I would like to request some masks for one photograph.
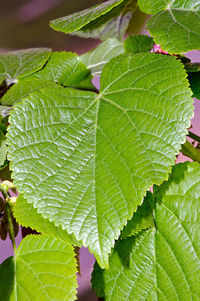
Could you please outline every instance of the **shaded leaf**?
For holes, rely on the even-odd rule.
[[[145,229],[152,228],[154,227],[153,211],[154,201],[152,197],[150,192],[147,192],[147,197],[145,197],[143,202],[141,206],[138,206],[137,210],[133,215],[132,219],[128,221],[127,225],[126,225],[122,231],[120,236],[121,238],[125,238],[136,234],[141,231]]]
[[[54,222],[56,226],[60,225],[85,246],[89,246],[90,250],[96,257],[102,267],[108,267],[108,254],[114,244],[114,240],[118,238],[121,230],[142,202],[144,196],[153,183],[160,184],[168,175],[187,133],[193,111],[191,94],[182,64],[173,57],[150,53],[144,54],[122,55],[111,60],[104,68],[102,73],[100,94],[61,87],[44,89],[32,94],[21,103],[15,105],[11,115],[8,138],[9,152],[14,181],[20,192],[24,192],[24,197],[36,208],[40,214]]]
[[[118,40],[122,40],[127,29],[133,13],[136,8],[136,4],[135,0],[125,0],[116,7],[114,8],[109,12],[104,15],[99,17],[83,27],[79,30],[72,33],[72,35],[76,35],[87,38],[97,38],[103,40],[105,40],[112,37],[113,38],[117,38]]]
[[[145,35],[137,35],[135,36],[129,36],[124,42],[124,46],[126,54],[127,53],[136,53],[149,52],[153,47],[154,41],[153,43],[153,38]]]
[[[39,90],[45,87],[53,87],[53,82],[42,79],[32,78],[28,76],[28,77],[21,79],[19,79],[17,83],[12,86],[7,92],[0,100],[0,103],[4,106],[0,106],[3,110],[4,115],[5,109],[8,114],[11,108],[5,107],[8,106],[12,106],[16,103],[20,101],[31,93],[35,91]]]
[[[108,0],[98,5],[94,6],[93,7],[80,12],[77,12],[71,15],[60,18],[53,20],[50,22],[50,26],[55,30],[60,31],[66,33],[71,33],[80,29],[92,21],[103,15],[104,15],[110,11],[124,1],[125,0]]]
[[[194,97],[200,100],[200,72],[192,72],[188,74],[188,78],[190,85],[190,87],[193,93],[193,97]]]
[[[4,294],[2,300],[10,300],[14,301],[21,300],[25,301],[34,300],[57,300],[61,301],[66,300],[72,301],[76,299],[76,272],[77,272],[73,249],[70,245],[50,237],[30,235],[26,237],[20,244],[17,250],[15,258],[11,257],[0,266],[0,274],[5,273],[5,269],[12,272],[2,281],[2,277],[0,286],[5,285],[3,292],[0,289],[0,297],[6,288],[7,299],[4,299]],[[10,281],[5,284],[5,280],[9,280]]]
[[[91,89],[93,90],[94,88],[91,82],[92,77],[90,72],[82,62],[81,62],[79,57],[75,53],[65,52],[54,52],[44,68],[40,71],[34,74],[31,78],[38,78],[44,80],[53,81],[64,86],[72,87],[77,88]]]
[[[34,48],[32,49],[28,49],[22,50],[3,53],[0,53],[0,84],[4,79],[11,80],[12,80],[26,76],[35,72],[42,68],[51,55],[51,50],[47,48]]]
[[[9,301],[11,293],[14,287],[14,275],[15,271],[14,266],[14,259],[13,257],[9,257],[1,264],[0,265],[0,280],[1,278],[0,285],[0,300],[5,301]]]
[[[80,57],[81,61],[87,66],[87,68],[92,70],[92,74],[95,75],[100,75],[103,68],[105,64],[111,60],[113,58],[124,52],[124,48],[122,42],[121,42],[114,38],[111,38],[103,42],[94,49],[91,51],[84,54]]]
[[[200,5],[199,1],[195,0],[181,1],[177,0],[173,1],[169,0],[165,1],[161,0],[150,0],[152,1],[139,0],[138,3],[141,10],[147,13],[156,15],[152,16],[147,24],[147,28],[150,32],[154,39],[156,43],[161,45],[162,49],[171,53],[178,53],[187,52],[188,50],[199,49],[200,47]]]
[[[146,230],[136,236],[118,242],[110,257],[110,269],[99,272],[99,268],[95,269],[93,276],[93,287],[98,289],[99,282],[103,281],[104,286],[100,293],[104,292],[106,300],[161,300],[176,300],[191,301],[200,299],[200,289],[199,285],[200,273],[200,200],[200,168],[199,164],[186,162],[187,163],[175,165],[168,181],[155,189],[155,194],[157,201],[155,216],[156,232],[152,229]]]

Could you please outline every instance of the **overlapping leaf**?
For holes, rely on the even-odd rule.
[[[44,80],[53,81],[64,86],[78,88],[90,89],[94,89],[91,83],[91,79],[92,77],[90,71],[86,67],[80,60],[79,56],[74,53],[68,52],[54,52],[44,68],[40,71],[36,73],[31,77],[32,79],[36,78]]]
[[[45,79],[30,78],[29,76],[24,79],[19,79],[17,83],[12,86],[0,100],[1,105],[0,108],[7,106],[9,107],[20,101],[25,97],[26,97],[31,93],[45,87],[51,86],[51,88],[54,84],[50,81],[44,80]]]
[[[133,215],[132,219],[128,221],[127,225],[124,228],[121,233],[120,238],[126,238],[134,235],[142,231],[142,230],[154,227],[153,211],[154,203],[151,192],[147,192],[147,197],[145,197],[143,202],[141,206],[138,207],[136,212]]]
[[[198,72],[192,72],[188,74],[188,78],[192,92],[193,92],[193,96],[200,100],[200,71]]]
[[[11,257],[6,260],[0,267],[1,282],[0,283],[0,300],[8,301],[10,300],[14,301],[21,300],[26,301],[33,300],[57,300],[61,301],[66,300],[72,301],[76,299],[76,271],[77,273],[76,265],[76,261],[74,257],[74,252],[72,246],[50,237],[36,236],[27,236],[21,243],[17,251],[15,258]],[[5,273],[6,269],[8,273],[6,278]]]
[[[49,60],[43,69],[31,75],[21,79],[6,92],[0,100],[0,103],[4,106],[11,106],[20,101],[25,97],[32,93],[45,87],[52,87],[57,85],[55,83],[66,86],[93,90],[95,89],[91,82],[92,77],[90,72],[82,62],[81,62],[79,57],[75,54],[68,52],[54,52],[51,56]]]
[[[68,242],[77,246],[79,243],[74,239],[73,235],[69,235],[66,230],[63,230],[61,226],[56,227],[55,224],[47,219],[45,219],[42,215],[38,213],[36,208],[34,208],[32,204],[27,202],[23,197],[21,194],[20,195],[17,199],[16,203],[14,207],[14,215],[18,223],[23,226],[28,227],[35,230],[40,233],[51,236],[55,237],[57,239]]]
[[[10,80],[14,80],[14,79],[23,77],[33,73],[42,68],[50,56],[51,52],[51,50],[47,48],[34,48],[32,49],[28,49],[10,52],[2,53],[0,55],[0,84],[5,79]]]
[[[200,289],[199,285],[200,273],[200,182],[200,167],[198,163],[186,163],[177,165],[173,170],[169,180],[155,190],[155,195],[157,202],[155,213],[155,219],[156,229],[145,230],[140,234],[118,242],[110,258],[110,266],[109,270],[102,271],[97,265],[93,273],[93,287],[97,289],[98,294],[108,300],[125,300],[129,301],[138,300],[174,300],[191,301],[200,299]]]
[[[87,38],[97,38],[103,40],[105,40],[111,37],[114,37],[118,39],[118,40],[122,40],[127,29],[129,25],[129,23],[136,8],[136,1],[134,0],[125,0],[116,7],[114,8],[109,12],[104,15],[99,17],[83,27],[79,30],[72,33],[70,34],[75,35],[76,35]]]
[[[157,44],[160,44],[163,49],[171,53],[176,53],[187,52],[188,50],[199,49],[200,47],[200,4],[198,0],[179,1],[179,0],[172,1],[170,0],[165,1],[161,0],[153,0],[149,1],[143,0],[139,0],[138,3],[141,10],[150,14],[154,14],[146,25]]]
[[[150,51],[153,47],[153,38],[145,35],[137,35],[133,36],[129,36],[124,42],[124,46],[126,54],[127,53],[139,53],[146,52]]]
[[[111,60],[113,58],[119,55],[124,52],[124,50],[123,43],[114,38],[110,38],[103,42],[90,52],[83,54],[80,58],[83,63],[90,69],[92,70],[92,74],[95,75],[100,75],[103,68],[105,64]]]
[[[35,207],[40,214],[54,222],[56,226],[60,225],[79,240],[93,252],[103,268],[108,266],[108,254],[114,244],[114,239],[118,238],[121,230],[143,199],[147,189],[154,183],[159,184],[166,178],[168,174],[187,132],[193,112],[191,94],[182,64],[173,57],[166,56],[150,53],[145,54],[125,55],[112,59],[105,67],[102,73],[100,94],[60,87],[44,89],[31,95],[16,106],[11,115],[8,139],[9,147],[9,158],[12,163],[13,177],[19,190],[24,193],[25,199]]]
[[[105,15],[105,14],[110,12],[111,10],[119,5],[124,1],[128,1],[126,0],[108,0],[99,5],[97,5],[93,7],[77,13],[64,17],[54,20],[50,22],[50,26],[55,30],[64,32],[65,33],[71,33],[80,29],[87,25],[87,24],[101,16]]]

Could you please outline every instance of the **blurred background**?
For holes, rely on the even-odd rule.
[[[93,5],[103,3],[99,0],[13,0],[7,1],[0,0],[1,4],[0,15],[0,51],[12,50],[36,47],[48,47],[54,50],[63,50],[75,52],[81,54],[88,51],[96,46],[99,42],[98,40],[86,39],[74,37],[53,31],[48,24],[50,20],[70,14],[90,7]],[[78,300],[83,301],[94,301],[98,299],[90,287],[90,277],[94,260],[94,258],[85,247],[80,250],[80,260],[81,276],[78,276],[79,289],[78,294]],[[10,240],[8,239],[4,242],[0,240],[0,263],[6,259],[7,257],[12,255],[12,246]],[[199,101],[195,100],[195,117],[192,122],[193,126],[193,132],[200,135],[199,119],[200,121],[200,112]],[[200,51],[189,52],[188,55],[193,61],[200,61]],[[17,240],[17,244],[19,244],[21,237],[21,233],[18,234]],[[180,162],[185,160],[184,156],[179,157]]]
[[[76,53],[80,54],[94,47],[98,42],[94,40],[77,38],[54,31],[50,28],[48,24],[50,20],[70,14],[90,7],[93,5],[103,2],[99,0],[32,0],[9,0],[11,1],[1,0],[0,19],[0,49],[19,49],[35,47],[49,47],[55,50],[64,50],[78,52]]]

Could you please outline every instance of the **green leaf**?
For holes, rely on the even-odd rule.
[[[103,15],[92,21],[83,27],[79,30],[72,33],[72,35],[76,35],[87,38],[97,38],[103,40],[105,40],[111,37],[116,38],[119,40],[122,40],[127,29],[129,25],[129,23],[136,8],[136,4],[135,0],[125,0],[116,7],[104,15]]]
[[[200,5],[199,1],[195,0],[181,1],[177,0],[173,1],[169,0],[165,1],[161,0],[153,0],[149,1],[143,0],[139,0],[138,4],[141,10],[147,13],[156,15],[152,16],[147,24],[147,28],[150,32],[154,39],[156,43],[161,45],[162,49],[171,53],[178,53],[187,52],[188,50],[199,49],[200,47]]]
[[[57,300],[61,301],[66,300],[72,301],[76,299],[76,273],[77,271],[73,248],[72,246],[50,237],[30,235],[26,237],[20,244],[17,250],[15,258],[11,257],[0,266],[1,283],[0,286],[4,286],[4,291],[0,290],[0,300],[13,301],[21,300],[25,301],[34,300]],[[4,276],[6,269],[10,272],[5,279]],[[5,291],[7,295],[4,295]]]
[[[6,159],[7,155],[7,146],[6,139],[4,134],[0,129],[0,168],[3,165]]]
[[[114,240],[118,238],[121,230],[142,202],[144,196],[153,183],[159,184],[166,178],[185,139],[193,112],[191,93],[182,64],[173,57],[150,53],[145,54],[122,55],[111,60],[104,68],[102,73],[100,94],[61,87],[44,89],[32,94],[22,102],[16,105],[11,114],[8,138],[9,152],[14,181],[20,192],[24,192],[24,197],[36,208],[40,214],[54,222],[56,226],[61,225],[69,234],[73,233],[76,239],[81,241],[84,246],[88,246],[95,255],[102,267],[108,267],[108,254],[114,244]]]
[[[0,102],[3,106],[0,106],[0,108],[8,108],[6,112],[11,109],[5,106],[12,106],[16,103],[20,101],[31,93],[35,91],[39,90],[45,87],[51,87],[57,84],[54,84],[50,81],[49,81],[42,79],[32,78],[29,76],[26,77],[18,80],[18,82],[12,86],[0,100]],[[3,109],[3,112],[5,112],[5,109]]]
[[[44,80],[53,81],[64,86],[72,87],[77,88],[94,89],[94,88],[91,82],[92,77],[90,72],[82,62],[81,62],[79,57],[75,53],[65,52],[54,52],[44,68],[40,71],[34,74],[31,78],[36,78]]]
[[[91,69],[93,75],[100,75],[103,68],[105,64],[111,60],[113,58],[124,52],[123,43],[114,38],[111,38],[107,40],[101,43],[101,44],[91,51],[82,55],[79,59],[86,65],[88,69]]]
[[[200,168],[199,164],[186,162],[187,163],[175,165],[168,181],[155,189],[155,194],[157,201],[155,216],[156,232],[154,229],[144,230],[141,234],[118,242],[110,257],[110,266],[109,270],[99,271],[99,268],[95,269],[93,276],[93,287],[97,287],[100,281],[101,289],[100,293],[104,292],[106,300],[168,300],[172,300],[191,301],[200,299],[200,289],[199,285],[200,273],[200,186]],[[104,284],[102,289],[102,280]]]
[[[14,265],[14,258],[12,257],[8,257],[0,266],[0,280],[1,278],[0,285],[0,300],[5,301],[9,301],[11,293],[14,287],[14,272],[15,274]]]
[[[9,115],[10,109],[10,107],[6,106],[0,105],[0,114],[3,118]],[[1,103],[1,98],[0,101]]]
[[[127,225],[124,228],[121,233],[120,238],[126,238],[130,236],[134,235],[141,231],[145,229],[152,228],[154,227],[153,212],[153,210],[154,202],[150,192],[147,192],[147,197],[145,197],[143,202],[141,206],[138,206],[137,210],[133,215],[132,219],[128,221]]]
[[[28,203],[21,194],[20,195],[17,199],[14,209],[14,215],[18,223],[19,224],[26,227],[30,227],[38,232],[43,234],[46,235],[52,236],[65,242],[67,242],[71,244],[80,246],[73,236],[74,235],[69,235],[66,230],[63,230],[61,226],[56,227],[54,223],[49,220],[44,218],[41,214],[38,213],[36,208],[33,207],[33,204]]]
[[[135,36],[129,36],[124,42],[124,46],[126,54],[127,53],[136,53],[149,52],[153,47],[154,41],[153,43],[153,38],[145,35],[137,35]]]
[[[19,78],[26,76],[35,72],[42,68],[46,62],[49,58],[51,53],[51,50],[47,48],[34,48],[32,49],[28,49],[3,53],[0,54],[0,83],[4,79],[6,79],[10,81]]]
[[[55,30],[60,31],[66,33],[71,33],[80,29],[92,21],[103,15],[104,15],[110,11],[124,1],[125,0],[109,0],[107,1],[102,3],[102,4],[94,6],[93,7],[80,12],[77,12],[71,15],[56,19],[50,22],[50,26]]]
[[[190,85],[190,87],[193,93],[193,97],[194,97],[200,100],[200,72],[192,72],[188,74],[188,78]]]

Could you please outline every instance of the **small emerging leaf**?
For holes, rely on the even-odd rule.
[[[153,38],[145,35],[137,35],[135,36],[129,36],[124,42],[124,46],[126,54],[127,53],[136,53],[149,52],[153,47],[154,41],[153,43]]]

